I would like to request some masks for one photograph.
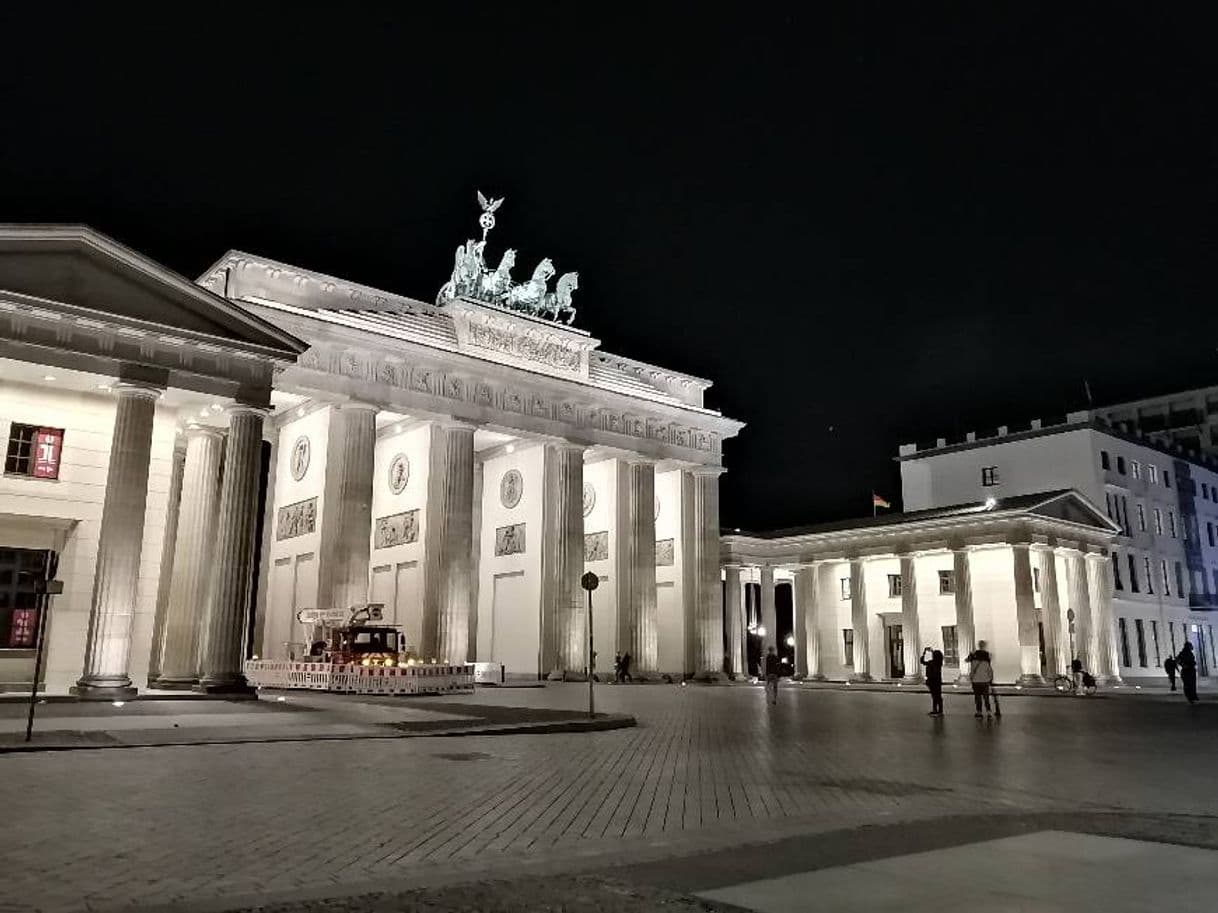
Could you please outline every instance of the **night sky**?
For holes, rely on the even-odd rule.
[[[604,349],[714,379],[708,403],[749,425],[726,449],[722,524],[757,529],[869,514],[871,490],[897,498],[896,446],[1085,408],[1085,378],[1098,404],[1218,382],[1218,320],[1215,305],[1216,78],[1210,26],[1172,6],[1064,11],[1061,5],[954,5],[952,16],[907,4],[848,4],[840,15],[753,4],[720,18],[708,6],[619,5],[606,17],[586,3],[513,9],[460,2],[424,13],[266,15],[216,6],[191,19],[113,19],[59,5],[45,18],[0,11],[0,221],[83,221],[193,278],[229,248],[239,248],[429,301],[450,273],[454,247],[476,231],[475,188],[507,198],[488,246],[488,262],[515,246],[522,279],[543,255],[580,274],[578,325],[603,340]]]

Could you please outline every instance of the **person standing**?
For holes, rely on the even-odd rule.
[[[622,656],[620,651],[615,654],[614,661],[614,681],[619,684],[623,682],[622,673]]]
[[[1082,661],[1076,656],[1071,663],[1071,673],[1074,683],[1074,692],[1075,696],[1083,696],[1083,675],[1084,671]]]
[[[1183,691],[1186,698],[1190,704],[1198,702],[1197,685],[1196,680],[1197,676],[1196,659],[1191,642],[1186,641],[1180,653],[1176,658],[1179,669]]]
[[[944,657],[942,651],[926,647],[919,661],[924,668],[925,679],[932,701],[932,709],[928,715],[935,716],[943,716],[942,687],[942,670]]]
[[[1163,663],[1163,668],[1169,679],[1170,685],[1170,689],[1173,693],[1177,691],[1176,683],[1177,669],[1177,663],[1175,657],[1169,655]]]
[[[778,691],[779,680],[781,672],[781,662],[776,653],[775,647],[771,645],[768,649],[765,659],[765,686],[768,700],[770,704],[776,704]]]
[[[991,716],[991,709],[990,690],[993,680],[993,670],[991,656],[986,649],[986,641],[978,641],[978,647],[965,658],[970,665],[970,681],[972,685],[975,703],[975,718],[982,718],[983,701],[986,717]]]
[[[628,651],[623,653],[621,660],[621,679],[623,683],[628,681],[632,683],[633,679],[630,670],[632,659],[631,655]]]

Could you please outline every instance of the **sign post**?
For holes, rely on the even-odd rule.
[[[33,591],[41,597],[38,614],[38,625],[36,634],[35,663],[28,710],[25,738],[26,743],[31,742],[36,709],[38,687],[43,662],[46,618],[50,605],[50,596],[63,593],[63,582],[55,579],[58,563],[58,554],[53,552],[49,556],[46,571],[46,577],[33,581]]]
[[[599,586],[599,577],[594,572],[588,571],[581,578],[581,586],[587,593],[588,664],[588,714],[590,718],[595,716],[594,699],[595,660],[593,625],[593,611],[592,592]]]

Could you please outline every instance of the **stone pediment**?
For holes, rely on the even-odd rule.
[[[303,348],[297,340],[228,301],[88,227],[67,225],[0,225],[0,290],[51,303],[57,303],[182,332],[201,334],[222,341],[272,350],[276,354],[293,356]]]

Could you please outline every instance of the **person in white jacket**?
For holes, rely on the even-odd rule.
[[[975,703],[975,717],[982,718],[983,703],[986,717],[991,716],[991,692],[993,681],[993,669],[991,656],[986,648],[986,641],[979,641],[976,649],[967,656],[966,660],[970,665],[969,677],[972,685]]]

